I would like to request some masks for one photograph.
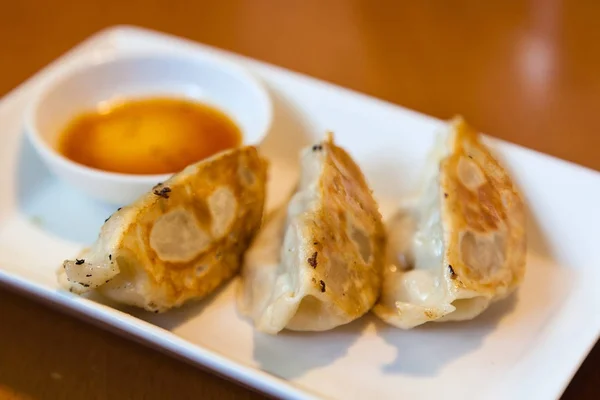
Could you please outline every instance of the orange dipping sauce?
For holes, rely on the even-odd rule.
[[[152,98],[127,101],[107,110],[85,113],[75,118],[61,134],[58,145],[59,152],[73,161],[94,168],[106,171],[133,174],[153,174],[174,173],[180,171],[189,165],[226,149],[240,146],[242,137],[240,129],[226,114],[211,106],[183,99],[163,98]]]

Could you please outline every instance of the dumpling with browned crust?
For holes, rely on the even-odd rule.
[[[65,261],[58,274],[60,284],[72,292],[81,294],[93,290],[110,299],[156,312],[161,312],[207,295],[236,273],[241,265],[243,254],[261,223],[265,199],[267,163],[259,155],[254,147],[246,146],[225,151],[188,167],[151,191],[132,204],[119,210],[106,221],[96,242],[76,259]]]
[[[300,331],[324,331],[357,319],[370,310],[380,293],[385,241],[384,228],[377,204],[360,169],[347,152],[334,144],[331,133],[327,139],[301,151],[301,175],[294,193],[287,203],[272,213],[246,254],[238,300],[239,309],[245,315],[250,317],[259,331],[275,334],[284,329]]]
[[[508,174],[481,141],[479,135],[460,117],[452,121],[448,143],[440,143],[433,153],[431,174],[427,179],[426,187],[416,201],[401,208],[388,222],[387,266],[384,270],[384,283],[381,297],[373,312],[385,321],[400,328],[407,329],[432,321],[469,320],[480,314],[493,302],[505,298],[518,287],[524,277],[526,258],[526,233],[524,203]]]

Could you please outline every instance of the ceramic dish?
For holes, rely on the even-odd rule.
[[[268,132],[272,121],[272,105],[269,95],[258,79],[241,67],[220,58],[210,57],[195,53],[178,54],[148,51],[132,53],[103,53],[72,68],[63,69],[60,75],[40,86],[30,100],[24,118],[26,132],[35,149],[51,170],[61,178],[95,199],[118,205],[130,203],[157,183],[165,180],[172,174],[154,175],[140,175],[113,173],[90,168],[74,162],[63,156],[56,150],[59,133],[70,120],[82,112],[108,106],[121,101],[159,96],[174,98],[189,99],[211,105],[223,111],[234,120],[241,130],[243,144],[259,145]]]
[[[485,139],[509,170],[529,203],[529,249],[527,274],[518,294],[491,308],[470,322],[437,324],[405,332],[389,327],[369,316],[330,332],[307,334],[285,332],[275,337],[258,333],[236,311],[233,299],[235,280],[204,301],[161,315],[108,305],[57,290],[55,267],[94,240],[101,225],[114,208],[92,202],[49,174],[23,135],[23,113],[39,86],[91,57],[146,51],[209,55],[233,61],[248,68],[265,82],[274,100],[273,127],[260,148],[272,163],[268,207],[278,204],[288,194],[297,173],[297,149],[317,139],[329,128],[363,168],[386,217],[390,215],[399,196],[407,193],[414,184],[441,121],[289,71],[180,39],[135,28],[119,27],[99,33],[49,66],[0,102],[0,125],[3,137],[0,159],[0,178],[4,190],[0,202],[0,281],[108,329],[139,339],[156,349],[163,350],[277,397],[299,399],[319,398],[346,399],[386,398],[505,399],[557,399],[598,337],[600,329],[600,297],[596,288],[600,279],[600,209],[600,174],[490,137]]]

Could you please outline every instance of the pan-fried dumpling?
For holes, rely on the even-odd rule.
[[[385,246],[384,226],[376,203],[359,168],[345,151],[334,144],[330,133],[325,141],[303,150],[301,154],[301,175],[295,191],[289,202],[271,214],[246,254],[238,300],[240,312],[251,318],[259,331],[275,334],[283,329],[302,331],[321,331],[330,329],[358,318],[370,310],[380,293]]]
[[[382,296],[373,311],[383,320],[399,328],[408,329],[430,321],[468,320],[476,317],[493,302],[504,298],[517,288],[525,275],[526,239],[524,204],[509,176],[481,142],[477,133],[460,118],[453,121],[447,148],[441,143],[434,153],[434,168],[426,186],[416,203],[403,208],[388,222],[387,264],[385,269]]]
[[[160,312],[179,306],[188,300],[204,297],[237,272],[241,265],[243,254],[261,223],[263,212],[267,164],[253,147],[248,146],[225,151],[188,167],[151,191],[132,204],[119,210],[106,221],[96,242],[75,260],[67,260],[59,270],[59,282],[72,292],[81,294],[93,290],[115,301],[144,308],[149,311]]]

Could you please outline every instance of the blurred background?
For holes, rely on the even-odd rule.
[[[592,0],[455,1],[249,0],[196,1],[158,0],[119,0],[67,1],[22,0],[0,2],[0,93],[1,97],[57,57],[93,33],[116,24],[131,24],[163,31],[253,57],[338,84],[444,119],[462,113],[478,130],[600,171],[600,124],[598,107],[600,103],[600,2]],[[0,288],[0,398],[73,399],[152,398],[261,398],[261,396],[94,327],[77,325],[70,319]],[[600,399],[600,349],[597,345],[565,393],[567,399]]]

